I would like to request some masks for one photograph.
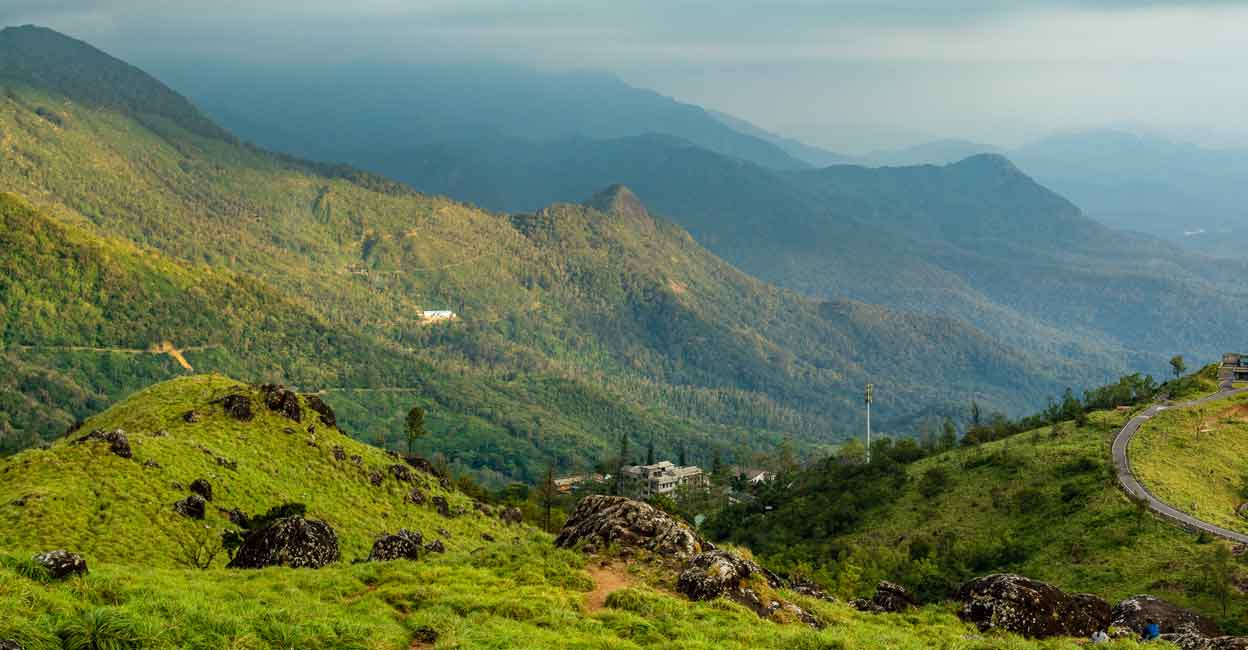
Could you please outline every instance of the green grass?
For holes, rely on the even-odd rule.
[[[1241,395],[1195,408],[1165,410],[1144,424],[1133,440],[1129,450],[1131,464],[1141,483],[1157,497],[1174,507],[1208,522],[1233,530],[1248,532],[1248,522],[1235,514],[1235,508],[1247,500],[1243,495],[1244,477],[1248,470],[1248,396]]]
[[[83,554],[92,562],[124,562],[164,568],[180,565],[177,540],[193,534],[206,525],[220,530],[229,524],[221,510],[239,508],[253,516],[285,502],[305,503],[309,516],[327,521],[337,531],[344,561],[366,556],[374,536],[406,527],[432,536],[439,527],[452,532],[446,546],[477,545],[483,532],[503,535],[501,523],[477,514],[467,496],[441,488],[433,477],[417,473],[417,484],[427,497],[445,495],[453,508],[469,513],[448,519],[438,515],[429,503],[419,506],[404,502],[412,484],[398,482],[386,469],[399,461],[322,424],[307,406],[300,424],[266,410],[257,390],[221,376],[193,376],[154,385],[87,421],[79,433],[120,428],[128,433],[135,457],[127,460],[110,453],[105,443],[69,444],[74,435],[55,443],[49,450],[29,450],[0,462],[0,549],[23,554],[64,547]],[[193,522],[173,512],[173,503],[190,493],[173,485],[187,485],[201,477],[213,484],[214,494],[205,522]],[[224,415],[222,406],[209,403],[239,390],[254,397],[256,419],[242,423]],[[331,449],[342,445],[347,456],[361,455],[363,466],[334,459]],[[200,422],[186,423],[181,416],[192,409],[204,414]],[[217,465],[214,455],[237,461],[236,471]],[[380,488],[370,484],[370,471],[385,476]],[[314,447],[306,427],[316,423]],[[143,466],[149,460],[159,463],[160,469]],[[169,433],[162,438],[151,435],[162,429]],[[24,507],[12,503],[25,497]]]
[[[419,561],[337,566],[320,570],[194,571],[113,565],[98,567],[89,576],[57,584],[34,582],[0,565],[0,630],[0,638],[16,638],[29,650],[59,650],[73,646],[68,641],[94,631],[99,648],[181,648],[190,650],[306,648],[354,650],[407,650],[418,628],[428,627],[440,633],[437,648],[678,649],[682,650],[813,649],[860,650],[877,649],[1038,650],[1076,647],[1070,640],[1028,641],[1009,635],[981,634],[957,620],[948,607],[932,607],[906,614],[877,616],[858,613],[845,605],[817,602],[790,595],[830,624],[820,633],[798,624],[773,624],[730,602],[692,603],[649,586],[630,587],[609,595],[606,609],[590,614],[584,606],[585,593],[592,588],[579,553],[551,548],[549,536],[538,535],[519,544],[495,545],[480,553],[457,551]],[[1138,645],[1123,641],[1112,648],[1134,648]]]

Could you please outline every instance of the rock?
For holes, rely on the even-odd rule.
[[[628,550],[644,549],[671,558],[684,560],[715,547],[702,539],[690,526],[643,502],[616,496],[590,495],[582,499],[561,530],[555,542],[557,546],[564,548],[580,546],[588,552],[600,551],[614,544]]]
[[[201,418],[200,414],[193,410],[184,413],[182,417],[185,422],[190,423],[195,423],[200,422]]]
[[[451,533],[447,530],[443,528],[438,528],[437,531],[438,535],[448,539],[452,537]]]
[[[316,430],[316,428],[315,424],[311,424],[306,429],[307,433],[311,434],[315,434]]]
[[[262,568],[272,566],[285,566],[293,568],[320,568],[339,559],[338,539],[332,528],[324,522],[293,516],[276,520],[266,527],[248,533],[237,553],[226,567],[231,568]]]
[[[1159,639],[1173,644],[1182,650],[1248,650],[1248,637],[1220,637],[1210,638],[1193,631],[1162,634]]]
[[[1122,601],[1113,607],[1111,615],[1111,625],[1130,629],[1142,633],[1147,620],[1152,619],[1158,623],[1162,634],[1180,633],[1189,631],[1198,633],[1206,637],[1218,637],[1221,633],[1217,625],[1211,620],[1158,598],[1147,595],[1137,595]]]
[[[489,533],[482,532],[481,536],[484,541],[490,542],[494,542],[497,540]]]
[[[419,626],[413,630],[413,642],[424,644],[431,646],[435,644],[439,638],[438,632],[429,626]]]
[[[240,394],[232,394],[220,399],[226,415],[240,421],[251,421],[254,417],[251,398],[249,396]]]
[[[162,465],[156,461],[152,459],[148,459],[143,463],[143,467],[155,469],[161,469]]]
[[[0,650],[24,650],[24,647],[15,640],[0,640]]]
[[[97,430],[93,431],[85,436],[81,437],[74,441],[74,444],[80,444],[91,441],[102,441],[108,443],[111,452],[120,457],[128,459],[132,458],[133,454],[128,438],[122,429],[118,429],[108,432]]]
[[[300,422],[302,418],[302,409],[297,394],[279,385],[268,384],[261,387],[267,408],[293,421]]]
[[[448,490],[452,488],[452,484],[449,478],[443,477],[439,479],[439,485],[444,489]]]
[[[435,540],[425,545],[425,551],[432,553],[445,553],[445,548],[441,540]]]
[[[192,494],[174,504],[174,510],[178,513],[186,517],[193,519],[200,520],[204,519],[206,511],[206,502],[199,494]]]
[[[445,517],[450,517],[451,513],[449,507],[449,502],[441,495],[432,497],[431,502],[439,514]]]
[[[362,456],[358,455],[351,455],[349,458],[350,462],[355,465],[358,466],[362,465],[363,461]]]
[[[408,466],[401,464],[394,464],[389,467],[389,471],[393,475],[395,479],[401,482],[412,482],[415,478]]]
[[[149,434],[153,437],[166,437],[169,435],[168,431],[164,429],[161,429]]]
[[[869,600],[859,599],[851,602],[852,606],[861,611],[876,613],[894,613],[906,611],[917,606],[917,601],[908,592],[905,588],[895,583],[885,581],[878,584],[873,598]]]
[[[304,399],[308,407],[317,413],[321,422],[326,425],[337,429],[336,416],[332,408],[323,401],[318,395],[312,394],[305,394]]]
[[[692,600],[702,601],[725,597],[749,608],[762,617],[779,621],[798,620],[817,629],[824,627],[823,622],[812,614],[791,603],[787,603],[768,595],[769,590],[783,587],[783,581],[776,575],[764,569],[755,563],[723,550],[710,550],[694,556],[678,579],[676,590]]]
[[[512,506],[503,510],[500,515],[500,519],[505,523],[515,525],[521,524],[523,520],[523,516],[522,512],[519,508]]]
[[[430,461],[422,457],[416,456],[409,456],[404,458],[404,461],[415,470],[440,478],[444,476]]]
[[[830,602],[836,602],[836,598],[828,594],[823,588],[816,584],[805,580],[792,583],[789,588],[796,593],[809,597]]]
[[[191,482],[189,489],[191,492],[200,496],[207,501],[212,501],[213,497],[213,492],[211,484],[205,479],[200,478]]]
[[[369,482],[374,486],[380,486],[383,481],[383,476],[378,472],[374,471],[369,473]]]
[[[995,574],[972,580],[960,588],[955,597],[962,605],[958,617],[975,624],[981,631],[997,628],[1033,638],[1045,638],[1058,636],[1087,637],[1099,630],[1106,630],[1110,624],[1110,612],[1108,604],[1093,595],[1070,595],[1049,584],[1012,574]]]
[[[340,445],[336,445],[332,447],[331,452],[335,460],[340,462],[346,460],[346,454],[344,448]]]
[[[423,547],[423,539],[421,533],[400,529],[397,533],[378,538],[373,544],[368,561],[388,561],[404,559],[411,560],[418,560]]]
[[[64,550],[54,550],[35,555],[32,560],[44,568],[53,580],[61,580],[77,575],[85,575],[88,571],[87,564],[81,556]]]
[[[408,502],[418,505],[422,505],[425,503],[426,499],[423,493],[417,487],[413,487],[406,498]]]
[[[248,520],[247,515],[239,508],[236,507],[223,513],[232,524],[241,525]]]
[[[1240,504],[1236,507],[1235,511],[1238,516],[1242,518],[1248,519],[1248,501]]]

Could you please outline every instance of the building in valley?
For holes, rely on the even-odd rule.
[[[625,466],[622,470],[626,492],[644,498],[659,495],[669,494],[684,486],[703,487],[707,485],[707,477],[698,466],[678,466],[669,461],[663,461],[650,465]]]

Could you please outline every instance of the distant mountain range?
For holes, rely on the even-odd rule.
[[[622,435],[672,458],[683,448],[695,462],[748,458],[788,437],[802,450],[835,443],[860,426],[859,391],[868,379],[878,384],[877,421],[882,430],[906,431],[919,417],[960,415],[973,398],[990,408],[1031,409],[1062,388],[1045,356],[995,340],[961,320],[847,300],[814,298],[765,284],[722,261],[624,187],[608,183],[570,186],[584,202],[546,202],[505,215],[417,192],[405,185],[351,167],[310,162],[243,144],[176,93],[135,68],[48,29],[24,28],[0,31],[0,65],[0,212],[0,435],[0,452],[58,435],[76,420],[146,383],[184,372],[160,343],[182,351],[197,372],[219,371],[251,381],[288,383],[325,396],[348,429],[365,439],[395,442],[406,410],[416,403],[428,409],[431,435],[419,444],[492,483],[535,479],[552,463],[562,472],[609,459]],[[798,181],[664,135],[603,141],[668,157],[646,175],[649,159],[638,159],[638,176],[658,200],[698,196],[695,181],[719,183],[723,194],[704,214],[714,215],[742,195],[735,182],[760,182],[757,201],[783,200]],[[475,148],[441,149],[483,165],[479,171],[446,164],[448,182],[511,170],[529,179],[577,168],[540,166],[545,154],[522,160],[479,157]],[[725,212],[724,237],[773,229],[770,224],[732,224],[738,213]],[[549,146],[568,153],[585,144],[586,165],[602,152],[583,138]],[[366,123],[363,115],[325,137],[329,144],[354,141],[347,126]],[[450,323],[429,324],[424,310],[454,310]],[[597,172],[587,166],[575,182],[591,182]],[[653,175],[684,170],[660,186]]]

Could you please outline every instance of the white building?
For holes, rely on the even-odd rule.
[[[439,322],[455,320],[458,316],[455,312],[448,310],[426,310],[422,312],[421,317],[424,322]]]
[[[661,494],[670,494],[682,486],[705,486],[706,477],[700,468],[695,466],[679,467],[669,461],[662,461],[651,465],[625,466],[622,471],[627,491],[643,498]]]

